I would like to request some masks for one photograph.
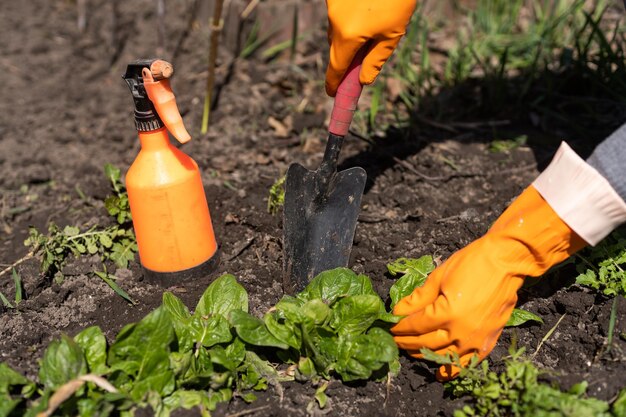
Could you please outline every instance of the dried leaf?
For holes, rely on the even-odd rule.
[[[268,119],[268,123],[274,130],[276,136],[281,138],[285,138],[289,136],[290,130],[287,126],[280,121],[269,115]]]

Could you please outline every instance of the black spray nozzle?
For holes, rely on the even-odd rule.
[[[151,65],[158,59],[139,59],[128,64],[125,74],[122,76],[130,88],[133,97],[135,108],[134,114],[135,116],[135,123],[138,131],[151,131],[156,130],[164,126],[162,121],[157,113],[153,104],[150,100],[144,87],[142,72],[144,68],[150,69]]]

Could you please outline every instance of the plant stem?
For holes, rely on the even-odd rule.
[[[611,349],[616,321],[617,308],[618,300],[618,296],[615,296],[613,300],[610,316],[609,322],[607,342],[607,346],[606,353],[610,352]]]
[[[71,241],[89,236],[108,234],[110,233],[110,231],[105,229],[106,230],[99,230],[81,233],[73,236],[68,237],[67,241]]]
[[[212,96],[212,92],[215,80],[215,71],[217,55],[219,43],[219,37],[223,27],[223,22],[221,18],[224,0],[215,0],[214,11],[210,28],[210,39],[208,63],[208,71],[206,91],[204,105],[201,133],[206,134],[208,130],[209,121]]]
[[[597,273],[599,273],[599,272],[598,268],[585,258],[580,255],[577,253],[573,255],[585,263],[586,265]]]

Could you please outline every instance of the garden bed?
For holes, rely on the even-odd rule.
[[[192,308],[209,283],[224,272],[234,274],[250,296],[250,313],[260,316],[282,297],[282,216],[267,213],[268,190],[293,161],[314,168],[321,159],[325,137],[324,122],[331,102],[323,93],[323,51],[316,48],[325,40],[322,30],[303,45],[296,61],[235,60],[229,75],[230,52],[223,51],[217,80],[222,86],[209,135],[200,136],[207,41],[203,31],[191,31],[174,63],[176,70],[173,85],[184,120],[194,140],[183,148],[200,166],[221,254],[219,270],[207,278],[166,288],[144,281],[138,261],[114,272],[118,284],[138,303],[130,305],[92,272],[101,266],[98,256],[73,259],[64,268],[62,281],[40,275],[38,258],[26,260],[16,267],[26,294],[16,310],[0,307],[0,359],[29,378],[37,378],[38,361],[49,342],[65,334],[72,336],[88,326],[99,325],[110,341],[126,323],[137,321],[160,304],[164,290],[171,291]],[[108,2],[94,2],[85,34],[78,34],[72,2],[47,2],[8,2],[2,6],[5,24],[0,27],[0,66],[4,78],[0,96],[0,261],[3,269],[29,254],[24,242],[30,225],[45,231],[49,222],[83,228],[114,224],[104,207],[104,198],[112,191],[102,169],[107,162],[126,170],[140,149],[132,119],[132,101],[121,76],[128,61],[155,54],[154,15],[135,4],[124,6],[116,43],[111,41]],[[427,121],[410,128],[391,128],[377,133],[374,141],[361,135],[347,137],[341,167],[362,166],[369,175],[350,262],[354,271],[368,275],[384,301],[395,278],[388,274],[386,264],[400,257],[417,258],[428,253],[440,261],[483,234],[511,200],[531,182],[569,131],[539,131],[528,119],[519,118],[498,131],[507,136],[527,134],[527,144],[498,152],[493,150],[494,128],[485,123],[440,130]],[[626,384],[626,341],[616,335],[610,352],[605,352],[612,299],[572,284],[577,273],[571,264],[549,274],[537,284],[521,289],[520,306],[539,315],[545,323],[506,329],[490,359],[497,365],[514,339],[531,353],[538,349],[533,361],[564,389],[586,379],[589,395],[611,401]],[[326,391],[330,401],[326,409],[314,411],[336,415],[448,416],[466,400],[452,398],[433,377],[434,365],[401,356],[402,372],[388,384],[375,382],[343,384],[333,379]],[[219,407],[216,416],[248,411],[250,415],[305,415],[316,390],[309,383],[286,382],[282,402],[272,386],[250,405],[238,398]],[[186,28],[185,7],[172,4],[167,27],[173,35],[166,45],[171,50]],[[626,303],[619,297],[615,335],[626,333]],[[10,299],[16,294],[10,273],[0,276],[0,291]],[[581,150],[590,149],[590,142],[574,136],[571,142]],[[558,323],[557,328],[542,344],[543,337]]]

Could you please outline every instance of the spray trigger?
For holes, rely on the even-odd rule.
[[[143,68],[142,71],[143,84],[149,99],[153,104],[158,115],[163,122],[165,126],[178,141],[183,144],[189,141],[191,138],[185,127],[181,116],[177,106],[175,97],[170,85],[169,79],[164,79],[155,81],[153,76],[149,68]]]

